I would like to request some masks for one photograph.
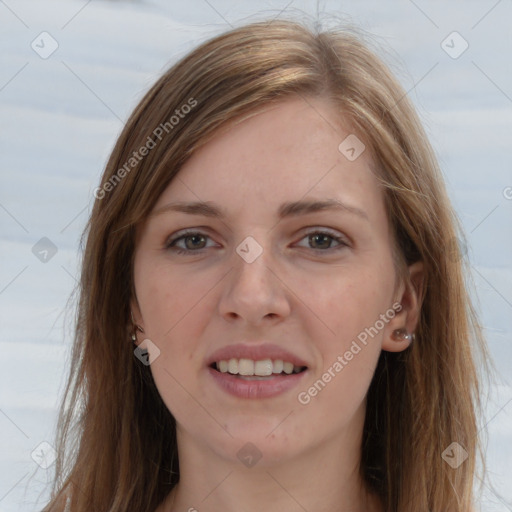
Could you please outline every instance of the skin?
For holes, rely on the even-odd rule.
[[[381,511],[380,503],[364,489],[359,473],[360,449],[366,406],[365,399],[381,350],[399,351],[407,348],[409,341],[394,341],[392,332],[402,327],[413,333],[418,319],[422,277],[421,263],[409,267],[410,281],[396,285],[391,236],[382,191],[373,172],[370,151],[364,151],[355,161],[349,161],[337,148],[352,131],[333,115],[333,105],[322,98],[290,98],[266,109],[236,126],[223,129],[190,158],[157,201],[152,214],[138,231],[134,267],[136,297],[131,304],[136,323],[145,330],[137,339],[149,338],[161,352],[150,367],[162,399],[176,419],[181,481],[156,512],[185,510],[212,511]],[[206,370],[205,360],[215,349],[244,340],[269,341],[288,349],[308,362],[308,373],[299,386],[276,397],[253,400],[234,397],[220,389]],[[297,393],[308,389],[351,345],[356,336],[377,321],[397,301],[404,306],[306,406],[298,402]],[[327,210],[278,220],[277,210],[284,201],[334,198],[363,211],[365,217],[346,211]],[[227,217],[220,219],[171,211],[156,213],[166,204],[175,201],[212,201],[223,207]],[[240,257],[235,248],[249,235],[262,247],[263,253],[251,264]],[[256,446],[262,457],[254,467],[246,468],[236,454],[248,441]],[[175,243],[189,254],[181,255],[165,245],[169,238],[188,227],[205,235]],[[307,236],[324,232],[342,237],[346,246],[332,239]]]

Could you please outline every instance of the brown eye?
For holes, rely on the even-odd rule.
[[[186,247],[191,250],[203,248],[202,243],[204,242],[205,238],[203,235],[199,234],[194,234],[196,235],[190,235],[183,237],[185,244]],[[191,243],[186,243],[189,242]]]
[[[316,245],[317,246],[313,248],[320,249],[329,249],[334,238],[324,233],[319,233],[317,234],[309,235],[309,239],[310,243],[312,243]]]
[[[307,239],[308,244],[308,248],[318,251],[337,250],[349,245],[348,244],[343,237],[323,231],[317,231],[307,234],[302,240]],[[336,244],[333,247],[333,242]]]
[[[199,252],[203,249],[207,248],[206,243],[209,238],[207,235],[199,232],[186,232],[169,241],[165,245],[165,249],[171,250],[179,254]]]

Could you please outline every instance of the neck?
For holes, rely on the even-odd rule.
[[[381,512],[382,508],[378,499],[366,490],[360,475],[360,439],[349,439],[338,436],[293,457],[284,457],[264,463],[264,458],[251,468],[246,467],[237,460],[227,459],[192,439],[184,432],[178,429],[178,442],[180,458],[180,481],[158,512],[214,512],[220,510],[227,512],[258,512],[262,510],[273,512],[314,510],[318,512]]]

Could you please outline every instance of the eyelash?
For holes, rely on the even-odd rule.
[[[207,235],[199,231],[184,231],[179,236],[169,240],[165,244],[165,250],[172,250],[179,255],[191,255],[195,253],[202,253],[207,247],[195,250],[177,248],[173,245],[179,241],[195,235],[199,235],[207,238],[211,238]],[[338,250],[349,246],[345,238],[331,233],[325,230],[317,230],[306,233],[301,239],[302,240],[310,236],[319,234],[327,236],[339,244],[338,246],[332,247],[325,249],[310,249],[318,253]]]

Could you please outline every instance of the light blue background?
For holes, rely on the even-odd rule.
[[[36,465],[30,454],[43,441],[52,443],[54,425],[68,365],[72,311],[64,324],[66,302],[74,286],[79,266],[78,243],[105,163],[126,118],[146,90],[169,65],[200,42],[233,26],[280,14],[299,17],[305,12],[315,16],[318,10],[327,26],[336,20],[353,23],[370,33],[415,103],[439,157],[451,196],[466,231],[470,261],[483,325],[499,374],[486,397],[486,414],[482,421],[490,435],[487,455],[490,477],[501,499],[485,484],[482,511],[512,511],[512,478],[509,473],[512,456],[512,204],[512,180],[512,4],[508,1],[396,1],[322,2],[189,0],[185,2],[59,1],[6,1],[0,2],[0,153],[1,157],[0,206],[0,350],[3,358],[0,374],[0,511],[30,511],[42,508],[52,473]],[[50,238],[58,252],[43,264],[31,250],[42,237]],[[470,47],[455,60],[440,45],[454,30],[461,34],[447,39],[456,54],[465,40]],[[33,40],[41,52],[59,48],[43,60],[31,47]]]

